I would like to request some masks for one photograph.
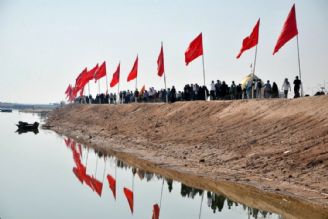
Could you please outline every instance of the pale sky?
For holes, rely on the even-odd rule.
[[[284,22],[294,2],[295,3],[299,37],[302,77],[305,93],[313,94],[326,81],[328,87],[328,74],[327,70],[328,58],[328,0],[266,0],[146,0],[82,0],[78,1],[58,0],[0,0],[0,102],[45,103],[59,102],[65,98],[64,92],[69,83],[74,84],[76,76],[86,67],[90,69],[97,63],[107,62],[108,81],[110,81],[119,61],[121,61],[121,89],[134,89],[135,81],[127,83],[126,78],[138,53],[139,59],[138,88],[153,86],[158,89],[164,87],[163,78],[158,78],[156,61],[160,50],[161,40],[164,44],[165,64],[168,86],[175,85],[180,91],[186,83],[196,83],[203,84],[202,61],[198,58],[187,66],[184,62],[184,53],[190,41],[202,32],[203,38],[206,78],[207,86],[213,80],[225,80],[229,85],[233,79],[238,84],[245,75],[251,72],[250,65],[254,59],[254,48],[244,53],[239,60],[235,58],[240,49],[243,38],[249,35],[258,18],[261,18],[256,74],[264,80],[276,81],[280,89],[285,76],[292,82],[298,73],[296,38],[287,43],[276,55],[272,56],[273,49]],[[96,95],[97,85],[92,81],[90,85],[92,94]],[[106,92],[106,81],[104,77],[101,81],[101,91]],[[108,92],[117,92],[116,86]]]

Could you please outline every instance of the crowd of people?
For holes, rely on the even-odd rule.
[[[168,102],[172,103],[178,101],[184,101],[203,100],[207,99],[212,100],[232,100],[241,99],[264,98],[278,98],[282,97],[287,98],[290,91],[291,93],[291,84],[286,77],[280,90],[276,82],[271,83],[268,79],[265,84],[261,79],[255,78],[247,81],[243,84],[236,84],[233,80],[230,85],[230,86],[224,81],[217,80],[216,82],[212,81],[210,85],[210,89],[203,85],[193,84],[185,84],[183,91],[177,91],[174,85],[173,87],[167,89],[155,90],[155,87],[150,87],[147,91],[146,89],[131,91],[133,90],[120,91],[119,96],[115,93],[97,94],[94,99],[91,95],[78,97],[75,101],[81,103],[104,104],[128,103],[141,102]],[[293,82],[294,88],[294,98],[297,98],[301,96],[300,91],[302,84],[300,79],[296,76]]]

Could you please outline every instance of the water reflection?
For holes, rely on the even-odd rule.
[[[81,161],[82,155],[82,148],[81,144],[76,144],[76,142],[70,139],[64,139],[65,143],[68,148],[71,149],[75,166],[72,170],[74,174],[77,178],[82,184],[84,183],[88,186],[94,191],[101,197],[102,193],[104,179],[103,175],[102,181],[98,180],[95,175],[93,175],[87,174],[87,162],[86,160],[86,165],[83,165]],[[98,158],[96,161],[96,166],[95,173],[97,172],[97,168]],[[106,169],[106,165],[104,168],[104,175],[106,170]]]
[[[39,133],[39,130],[37,129],[31,129],[33,130],[25,129],[20,129],[20,128],[16,130],[16,133],[20,134],[24,134],[30,132],[34,133],[35,135]]]
[[[158,201],[153,203],[150,213],[152,219],[159,219],[163,202],[165,207],[165,200],[163,201],[163,188],[166,183],[169,194],[174,190],[173,185],[177,185],[172,179],[168,179],[156,174],[137,168],[131,166],[111,155],[106,155],[101,151],[92,149],[83,145],[77,143],[73,140],[69,138],[64,139],[66,146],[70,149],[75,166],[73,167],[72,172],[80,183],[87,186],[101,198],[105,181],[106,178],[108,183],[108,188],[111,192],[112,197],[116,202],[117,193],[123,193],[132,216],[135,209],[135,201],[136,196],[143,196],[139,193],[135,194],[135,190],[134,186],[136,177],[141,181],[150,182],[154,180],[158,180],[161,181],[161,190],[158,191],[160,195]],[[205,206],[211,210],[214,215],[224,211],[222,210],[236,211],[241,209],[244,211],[241,215],[246,215],[250,218],[271,218],[271,216],[275,216],[275,218],[282,218],[277,215],[264,211],[249,207],[245,205],[237,203],[222,195],[213,192],[191,187],[180,182],[180,196],[187,199],[195,199],[197,196],[201,200],[199,204],[198,218],[202,218],[203,201]],[[131,178],[124,181],[124,185],[122,191],[117,191],[117,168],[130,171]],[[95,167],[94,171],[88,168],[88,160],[90,151],[92,151],[96,154]],[[98,161],[104,163],[101,176],[96,177],[98,165]],[[114,169],[106,170],[106,165],[108,161],[114,164]],[[85,161],[82,161],[83,156]]]

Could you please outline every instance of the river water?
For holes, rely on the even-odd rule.
[[[0,219],[33,218],[67,218],[71,219],[78,218],[143,218],[159,218],[163,219],[186,218],[202,218],[206,219],[217,218],[233,219],[248,218],[283,218],[278,215],[258,209],[251,208],[243,204],[237,203],[222,195],[188,186],[176,181],[126,165],[125,163],[112,156],[105,156],[64,136],[60,136],[52,131],[39,129],[39,133],[17,133],[15,124],[20,120],[30,122],[38,121],[42,123],[43,119],[36,114],[20,113],[14,110],[13,113],[0,113],[1,124],[0,129],[1,136],[0,157]]]

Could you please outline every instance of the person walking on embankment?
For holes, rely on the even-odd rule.
[[[291,91],[291,87],[289,82],[287,78],[286,77],[282,86],[282,90],[284,91],[284,98],[287,98],[288,96],[288,91]]]

